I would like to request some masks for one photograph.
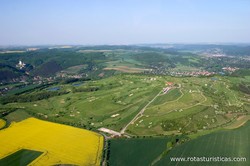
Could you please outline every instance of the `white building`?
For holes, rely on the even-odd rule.
[[[25,67],[26,64],[24,63],[20,60],[19,59],[19,63],[15,66],[21,69]]]

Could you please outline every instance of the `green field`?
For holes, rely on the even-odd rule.
[[[163,94],[160,96],[156,98],[156,100],[151,104],[153,105],[157,105],[164,104],[166,102],[177,100],[182,95],[179,89],[174,89],[170,90],[167,94]]]
[[[192,77],[185,77],[181,78],[166,76],[147,76],[140,74],[120,74],[115,76],[94,81],[87,81],[77,87],[70,84],[58,84],[51,87],[61,87],[58,91],[52,93],[68,92],[61,95],[57,95],[41,100],[11,103],[0,105],[0,112],[13,111],[10,116],[6,116],[7,122],[9,122],[24,118],[28,115],[47,120],[93,130],[103,127],[114,130],[119,132],[144,108],[144,112],[135,122],[130,124],[124,133],[131,135],[148,135],[163,135],[187,133],[193,134],[197,132],[208,130],[224,126],[235,120],[239,116],[249,114],[248,95],[234,89],[233,87],[242,81],[246,82],[250,82],[250,80],[246,78],[223,77],[219,76],[214,80],[209,77],[204,78]],[[50,87],[42,90],[35,90],[28,93],[20,95],[20,98],[33,100],[28,96],[44,93],[46,96]],[[166,82],[173,82],[174,84],[171,90],[165,94],[161,92],[152,103],[145,107],[163,88],[167,87]],[[118,116],[112,117],[114,115]]]
[[[136,113],[151,99],[158,93],[161,88],[162,80],[151,81],[144,76],[136,75],[120,75],[96,81],[90,81],[77,87],[75,87],[70,84],[61,85],[61,91],[71,91],[71,93],[60,96],[52,97],[48,99],[24,103],[10,103],[0,107],[1,110],[5,110],[13,108],[27,112],[31,115],[44,119],[86,128],[92,128],[107,127],[118,131],[131,120]],[[98,91],[87,91],[85,90],[92,87],[98,87]],[[118,114],[120,115],[112,119],[113,114]],[[39,93],[35,91],[30,94]]]
[[[156,98],[154,102],[147,107],[143,115],[135,121],[135,123],[130,125],[127,132],[134,135],[153,135],[179,133],[194,133],[198,131],[212,129],[225,125],[237,117],[243,114],[249,114],[248,104],[243,98],[250,98],[244,94],[234,90],[233,87],[235,83],[226,77],[219,77],[215,80],[209,78],[201,78],[189,77],[183,78],[165,77],[166,82],[167,81],[175,82],[176,86],[166,94],[162,94]],[[249,80],[242,78],[244,80],[249,82]]]
[[[167,146],[167,142],[171,140],[170,138],[145,138],[143,139],[119,139],[111,140],[110,143],[110,156],[108,162],[110,166],[129,166],[127,165],[139,166],[150,165],[156,158],[160,156],[163,151],[166,150]]]
[[[3,166],[24,166],[29,164],[30,163],[42,154],[42,152],[35,151],[23,149],[20,150],[4,158],[0,159],[0,165]]]
[[[182,166],[183,165],[187,166],[200,165],[222,165],[229,166],[227,165],[238,166],[246,166],[250,164],[249,158],[250,154],[250,146],[249,142],[250,134],[250,121],[243,126],[237,129],[232,130],[228,130],[216,132],[211,134],[199,137],[198,138],[184,144],[178,146],[171,150],[169,154],[165,157],[160,160],[156,165],[178,165]],[[229,157],[246,157],[248,161],[244,162],[188,162],[176,162],[170,161],[170,157]]]
[[[231,130],[222,130],[218,131],[198,137],[189,141],[185,142],[185,137],[179,137],[177,144],[173,144],[173,149],[169,148],[169,143],[176,139],[169,137],[154,138],[112,139],[110,141],[109,146],[108,165],[112,166],[115,165],[123,166],[131,165],[135,166],[146,165],[151,165],[160,166],[165,165],[169,166],[174,165],[196,166],[203,165],[219,165],[246,166],[250,164],[248,158],[250,155],[249,137],[250,135],[249,131],[250,129],[250,121],[243,126],[239,128]],[[225,157],[233,159],[233,157],[245,157],[248,161],[236,162],[180,162],[172,161],[169,159],[173,157],[186,157],[186,159],[189,157]]]
[[[31,117],[28,113],[22,110],[19,110],[15,111],[11,113],[6,116],[5,115],[5,119],[9,122],[19,122],[23,120]]]

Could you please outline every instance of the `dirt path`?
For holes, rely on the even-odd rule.
[[[230,129],[234,129],[238,128],[242,126],[249,120],[250,120],[250,115],[244,115],[240,116],[231,124],[223,128]]]
[[[129,125],[133,123],[139,118],[142,116],[143,116],[143,114],[146,108],[159,96],[162,91],[161,89],[160,91],[152,100],[147,103],[147,105],[145,105],[141,111],[126,125],[120,132],[120,134],[124,134],[124,133]]]
[[[180,90],[181,96],[174,100],[164,102],[164,103],[150,107],[152,108],[157,107],[170,103],[176,102],[180,100],[184,95],[184,92],[183,94],[181,87]]]

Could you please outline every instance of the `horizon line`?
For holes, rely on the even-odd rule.
[[[133,46],[158,45],[194,45],[242,45],[250,45],[250,42],[167,42],[165,43],[161,42],[159,43],[140,43],[122,44],[111,44],[107,43],[99,44],[63,44],[0,44],[0,47],[20,47],[37,46]]]

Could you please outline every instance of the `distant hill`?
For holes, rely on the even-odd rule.
[[[175,47],[173,48],[180,50],[198,51],[204,51],[216,49],[220,49],[221,51],[227,55],[234,56],[250,56],[250,46],[248,45],[243,45],[237,44],[233,45],[213,44],[180,44],[176,44],[172,46]]]
[[[6,81],[17,78],[24,75],[26,74],[22,71],[18,70],[15,68],[11,66],[3,64],[0,64],[0,81]]]
[[[55,74],[57,72],[62,70],[63,69],[58,63],[54,61],[50,61],[50,62],[45,63],[39,67],[34,70],[36,71],[33,71],[34,76],[35,75],[44,76],[51,76]]]
[[[239,70],[238,70],[231,74],[233,75],[231,76],[238,77],[250,76],[250,69],[241,69]]]

